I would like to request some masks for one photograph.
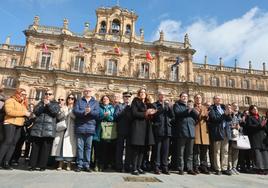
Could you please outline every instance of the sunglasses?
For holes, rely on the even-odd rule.
[[[64,101],[64,99],[58,99],[58,101]]]
[[[68,97],[68,99],[74,100],[74,97]]]
[[[21,93],[21,96],[27,96],[27,94],[25,93]]]
[[[54,94],[51,93],[45,93],[46,96],[50,96]]]

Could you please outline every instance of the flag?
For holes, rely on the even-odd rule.
[[[146,51],[146,59],[147,61],[151,61],[153,58],[150,52],[148,51]]]
[[[48,48],[45,42],[44,44],[43,42],[42,49],[44,53],[48,53]]]
[[[114,52],[118,54],[120,54],[120,49],[117,45],[116,43],[114,47]]]
[[[83,43],[79,43],[79,52],[84,52],[84,48],[82,44]]]
[[[172,69],[181,63],[183,63],[183,59],[178,56],[177,58],[176,56],[176,60],[175,65],[174,63],[171,67],[172,72],[174,70]]]

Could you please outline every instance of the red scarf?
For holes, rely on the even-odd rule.
[[[253,113],[253,115],[258,121],[259,119],[259,114],[257,113]]]

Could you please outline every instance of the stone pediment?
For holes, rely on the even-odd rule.
[[[58,46],[52,43],[41,43],[37,45],[37,48],[44,48],[44,45],[46,45],[47,49],[58,49]]]
[[[123,56],[123,54],[121,53],[117,53],[113,50],[110,50],[103,52],[103,55],[107,55],[118,56]]]
[[[88,52],[86,53],[90,52],[90,49],[83,46],[82,47],[78,46],[74,46],[76,47],[70,48],[70,51],[75,52]]]

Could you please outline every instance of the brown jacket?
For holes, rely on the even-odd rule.
[[[11,124],[19,126],[23,126],[25,119],[25,117],[27,110],[24,104],[22,104],[17,101],[13,98],[10,98],[5,101],[5,112],[6,114],[4,120],[4,124]]]
[[[205,106],[201,106],[201,109],[198,118],[197,123],[195,127],[195,144],[205,145],[209,145],[210,144],[209,135],[207,124],[207,117],[208,119],[207,112],[207,108]]]

